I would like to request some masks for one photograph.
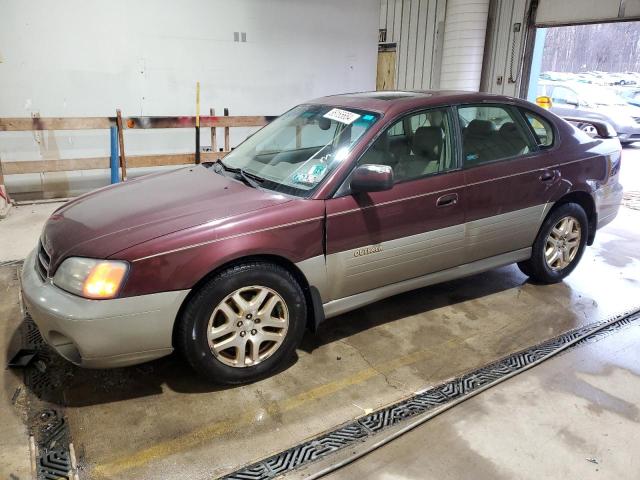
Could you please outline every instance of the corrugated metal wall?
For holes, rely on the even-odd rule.
[[[439,88],[441,55],[444,30],[443,28],[446,9],[446,0],[381,0],[380,11],[380,28],[388,30],[386,41],[396,43],[396,89],[422,89]]]
[[[529,0],[492,0],[490,5],[487,38],[481,87],[482,91],[513,96],[519,96],[522,91],[522,86],[528,83],[528,78],[522,78],[527,69],[524,69],[524,52],[527,34],[527,27],[530,4]],[[521,24],[517,28],[515,24]],[[513,31],[519,28],[519,32]]]

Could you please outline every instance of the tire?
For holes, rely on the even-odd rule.
[[[535,281],[547,284],[551,284],[560,282],[573,271],[579,262],[585,249],[588,236],[588,221],[585,211],[580,205],[573,203],[566,203],[553,210],[545,220],[539,231],[532,248],[532,257],[528,260],[517,264],[523,273]],[[568,228],[569,224],[561,223],[566,219],[572,219],[574,222],[570,232],[564,235],[563,228],[553,229],[563,224]],[[554,245],[558,245],[558,253],[559,257],[555,257]],[[576,223],[579,237],[575,239]],[[563,232],[562,236],[556,233]],[[548,252],[550,259],[546,258]],[[556,237],[561,239],[556,241]]]
[[[307,309],[304,294],[299,284],[289,271],[277,265],[264,262],[251,262],[233,266],[217,274],[209,280],[191,297],[183,311],[176,332],[176,346],[194,369],[212,382],[224,384],[239,384],[251,382],[269,375],[293,355],[305,332]]]

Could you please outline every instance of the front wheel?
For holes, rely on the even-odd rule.
[[[577,265],[584,251],[588,235],[588,220],[583,208],[579,205],[574,203],[567,203],[552,211],[543,224],[533,245],[531,258],[527,261],[518,263],[520,270],[533,279],[542,283],[555,283],[559,282],[571,273]]]
[[[263,377],[277,369],[288,358],[292,356],[304,333],[307,309],[303,292],[294,277],[285,268],[269,263],[253,262],[235,266],[221,272],[205,283],[189,301],[180,320],[176,336],[177,346],[195,370],[216,383],[233,384],[246,383]]]

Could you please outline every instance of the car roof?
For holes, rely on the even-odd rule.
[[[486,93],[455,90],[398,90],[394,91],[371,91],[341,94],[322,97],[304,103],[315,104],[323,104],[386,113],[390,111],[401,111],[424,107],[433,107],[464,103],[477,103],[490,102],[527,104],[523,100],[511,97]]]

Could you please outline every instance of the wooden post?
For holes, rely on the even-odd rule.
[[[200,103],[200,83],[198,80],[196,87],[196,123],[195,132],[196,136],[195,143],[195,164],[200,164]]]
[[[229,134],[230,130],[229,127],[224,127],[224,151],[229,153],[230,149],[229,138]],[[229,110],[228,108],[224,108],[224,116],[229,116]]]
[[[11,202],[8,192],[5,187],[4,184],[4,178],[2,166],[2,161],[0,157],[0,197],[5,199],[4,200],[4,201],[8,206]],[[2,199],[0,199],[0,210],[2,210]]]
[[[217,152],[217,148],[216,127],[211,127],[211,151],[213,152]],[[211,108],[210,109],[210,116],[215,116],[215,109]]]
[[[119,145],[120,155],[121,179],[122,181],[126,180],[127,176],[126,169],[126,161],[124,145],[123,129],[122,120],[121,110],[117,108],[116,113],[117,119],[116,121],[117,125]]]

